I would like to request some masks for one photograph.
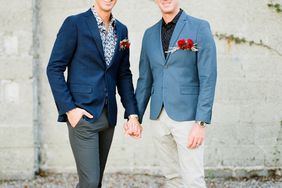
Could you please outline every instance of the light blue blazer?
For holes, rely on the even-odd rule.
[[[139,114],[141,122],[149,100],[151,97],[150,119],[157,120],[163,106],[170,118],[176,121],[203,121],[207,123],[211,123],[212,112],[216,83],[217,74],[216,55],[216,49],[214,40],[208,22],[190,16],[183,12],[177,23],[169,45],[171,47],[175,47],[179,39],[192,39],[198,46],[198,52],[183,50],[178,50],[173,53],[169,53],[165,59],[161,39],[161,34],[162,20],[153,26],[146,30],[143,38],[139,69],[139,77],[136,90],[136,96]]]

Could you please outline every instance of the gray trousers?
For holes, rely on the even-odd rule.
[[[111,145],[114,132],[114,127],[110,127],[107,117],[107,112],[108,111],[104,110],[99,120],[94,123],[90,123],[82,118],[78,123],[76,127],[72,128],[68,122],[69,138],[70,142],[73,153],[75,160],[78,174],[79,178],[78,188],[98,188],[102,187],[102,180],[105,167],[109,151]]]

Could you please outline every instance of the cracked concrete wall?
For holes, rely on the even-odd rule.
[[[183,9],[191,15],[209,20],[211,24],[213,32],[227,36],[234,34],[233,38],[221,39],[215,37],[218,51],[218,80],[213,117],[213,125],[207,129],[205,164],[207,175],[212,176],[246,175],[248,170],[258,170],[259,175],[267,175],[267,169],[277,169],[282,167],[282,128],[281,124],[282,116],[282,96],[282,78],[281,74],[282,66],[282,32],[282,15],[267,7],[267,0],[257,2],[253,0],[247,1],[240,0],[232,2],[220,0],[188,1],[181,0]],[[10,138],[5,132],[0,138],[4,144],[0,145],[1,154],[5,153],[8,157],[14,155],[5,150],[13,151],[17,156],[22,149],[22,145],[27,141],[32,145],[32,101],[31,84],[29,78],[32,71],[32,58],[29,53],[31,46],[31,36],[30,21],[24,22],[17,20],[6,20],[7,13],[1,13],[1,22],[6,25],[0,29],[0,52],[1,56],[0,73],[1,86],[0,95],[0,103],[2,108],[0,125],[11,134],[18,134],[18,139],[13,139],[12,143],[4,141]],[[75,172],[74,162],[68,141],[66,124],[56,123],[57,114],[56,109],[46,77],[45,70],[57,32],[66,16],[87,10],[91,4],[91,0],[71,0],[67,2],[50,0],[40,2],[39,25],[40,29],[38,35],[40,43],[39,53],[40,57],[40,65],[39,69],[40,81],[39,87],[40,105],[39,111],[40,121],[41,151],[41,169],[51,172]],[[123,135],[122,127],[123,121],[123,109],[119,103],[119,116],[114,139],[107,168],[107,172],[159,173],[159,166],[156,152],[152,139],[153,133],[149,130],[152,123],[148,117],[148,109],[143,123],[145,129],[142,141],[136,141]],[[119,0],[115,12],[115,16],[128,26],[131,43],[131,65],[134,76],[134,85],[138,78],[138,63],[142,37],[145,29],[160,19],[160,13],[154,2],[149,0],[136,1]],[[9,91],[10,95],[5,98],[4,85],[18,85],[19,91],[24,90],[25,102],[16,97],[13,89]],[[255,45],[251,46],[247,43],[237,44],[233,41],[234,37],[240,39],[244,38],[248,41],[252,41],[269,46],[275,50],[271,50],[261,45]],[[20,112],[24,109],[24,115],[9,118],[14,111]],[[14,38],[20,35],[20,31],[24,32],[24,37],[21,42]],[[24,56],[20,55],[7,58],[10,52],[29,55]],[[14,172],[6,165],[5,172],[13,176]],[[23,132],[26,132],[25,142],[20,141]],[[0,158],[0,169],[7,163]],[[15,148],[9,146],[14,142],[21,143]],[[28,172],[32,169],[21,166],[22,171]],[[15,100],[21,101],[19,105],[9,104]],[[26,125],[23,130],[19,128],[18,123]],[[27,5],[27,12],[23,15],[31,15],[30,10]],[[272,2],[282,4],[282,0],[277,0]],[[23,11],[22,7],[15,6],[14,8]],[[14,78],[18,78],[19,82],[13,83]],[[18,29],[11,27],[16,24]],[[17,48],[12,44],[19,44]],[[14,32],[18,35],[9,35]],[[19,62],[25,62],[24,66]],[[11,66],[18,68],[13,70]],[[25,16],[23,20],[28,20]]]

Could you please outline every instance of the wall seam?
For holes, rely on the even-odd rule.
[[[40,44],[39,27],[40,29],[39,22],[40,0],[32,0],[32,39],[33,37],[32,52],[33,60],[32,64],[33,78],[32,76],[33,104],[33,131],[34,153],[34,174],[38,174],[40,170],[41,155],[41,142],[40,125],[39,108],[40,104],[39,93],[39,83],[40,85],[39,79],[40,65],[39,67],[40,59],[40,54],[39,50]]]

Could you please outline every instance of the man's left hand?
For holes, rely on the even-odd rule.
[[[142,138],[141,137],[141,133],[142,135],[143,128],[140,124],[138,120],[138,118],[130,118],[124,125],[125,134],[126,134],[136,139]]]
[[[188,141],[187,148],[191,149],[195,149],[203,144],[205,136],[205,127],[201,127],[199,124],[195,123],[192,128],[190,132],[188,137]]]

